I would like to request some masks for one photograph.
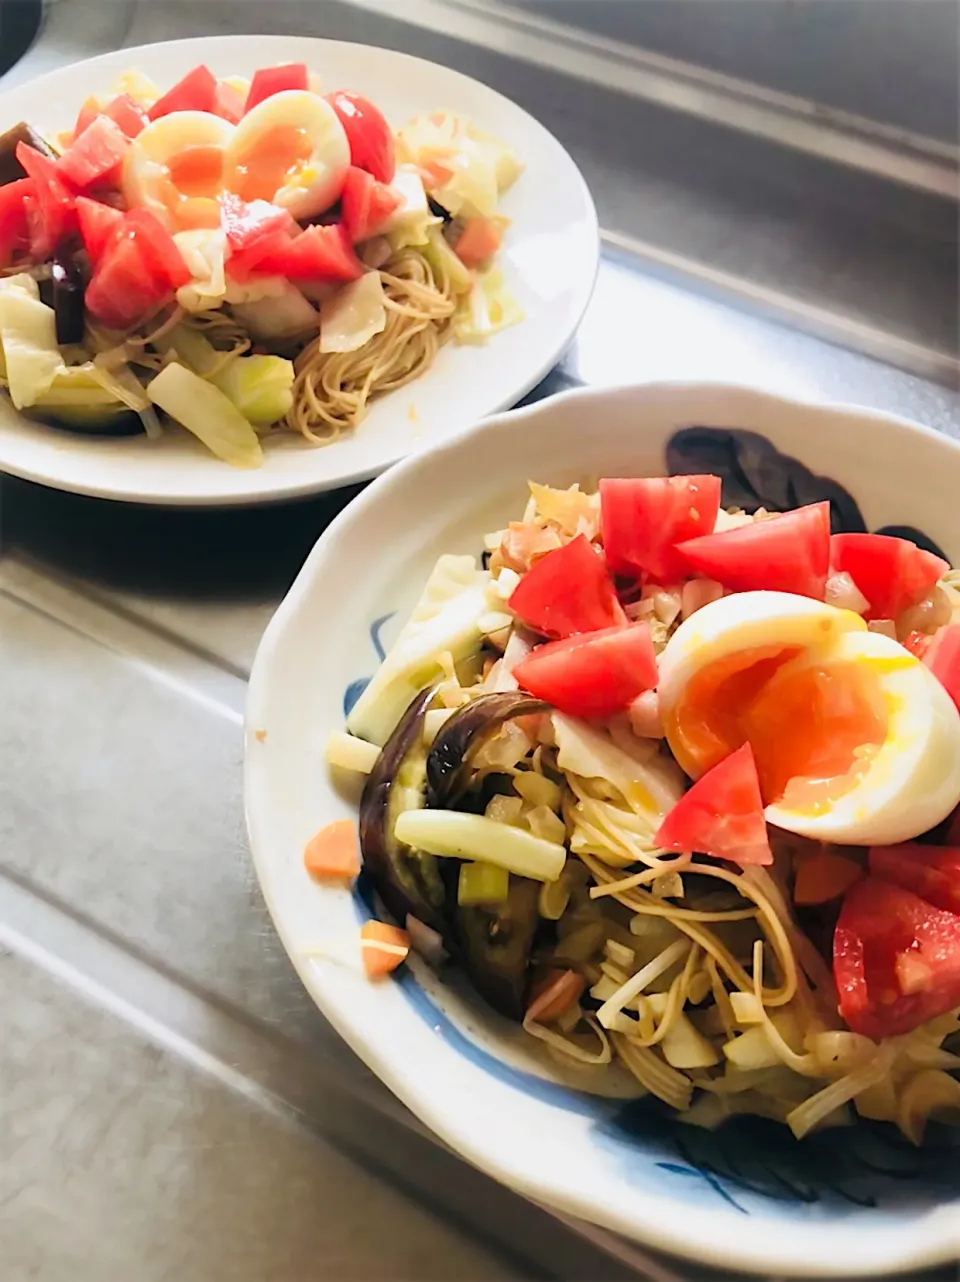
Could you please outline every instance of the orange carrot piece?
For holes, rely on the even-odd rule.
[[[555,1020],[580,998],[586,987],[586,981],[583,976],[573,970],[550,970],[539,982],[534,984],[531,996],[533,998],[527,1008],[526,1017],[534,1020],[539,1023],[548,1023]]]
[[[809,906],[824,903],[839,897],[863,876],[863,871],[853,860],[826,850],[821,850],[813,853],[797,855],[795,862],[795,876],[793,898],[796,905]]]
[[[410,937],[407,932],[395,926],[371,919],[361,927],[361,950],[365,972],[370,979],[381,978],[393,971],[406,959],[410,951]]]
[[[356,822],[350,820],[341,820],[328,825],[322,829],[308,842],[304,854],[304,866],[312,876],[323,879],[352,880],[358,875],[360,868],[360,855]]]
[[[502,223],[498,220],[475,217],[467,220],[463,230],[454,247],[457,255],[466,267],[475,268],[488,261],[499,250],[502,234]]]

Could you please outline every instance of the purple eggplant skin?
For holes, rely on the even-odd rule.
[[[453,931],[457,958],[475,989],[495,1011],[509,1020],[521,1022],[525,1011],[531,971],[530,962],[536,933],[539,926],[539,883],[526,878],[510,875],[508,898],[501,904],[488,907],[455,905]]]
[[[85,317],[84,294],[84,284],[79,269],[71,259],[56,257],[51,261],[51,300],[44,299],[44,289],[40,296],[54,307],[57,341],[60,345],[75,345],[83,342]]]
[[[42,154],[54,160],[57,154],[37,130],[25,121],[21,121],[10,129],[0,135],[0,187],[28,176],[16,156],[17,144],[23,142]]]
[[[432,808],[452,809],[468,790],[472,779],[472,761],[478,751],[508,720],[549,711],[550,705],[518,690],[481,695],[460,709],[444,723],[434,740],[427,758],[427,804]]]
[[[445,889],[436,857],[413,850],[395,841],[394,828],[400,805],[398,794],[401,788],[406,793],[425,784],[425,750],[423,740],[423,719],[435,693],[432,688],[421,692],[415,697],[382,750],[367,780],[360,802],[359,823],[360,844],[364,868],[369,875],[384,905],[397,922],[404,923],[408,913],[445,936],[448,932],[444,907]],[[404,779],[398,783],[402,771]]]

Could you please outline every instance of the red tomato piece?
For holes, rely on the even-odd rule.
[[[104,180],[122,161],[130,145],[130,140],[116,123],[105,115],[100,115],[94,120],[60,157],[57,163],[60,174],[75,188],[84,189]]]
[[[103,110],[103,114],[113,121],[128,138],[132,139],[137,137],[149,122],[149,118],[145,110],[127,93],[120,93]]]
[[[201,64],[189,72],[151,107],[148,112],[150,119],[154,120],[177,111],[191,111],[212,112],[216,103],[218,83],[209,68]]]
[[[655,844],[663,849],[691,853],[700,853],[746,865],[768,865],[774,861],[768,838],[755,760],[748,742],[701,776],[666,816],[654,837]]]
[[[150,266],[152,276],[158,287],[167,290],[175,290],[187,284],[193,278],[174,240],[154,213],[146,209],[136,207],[125,215],[125,227],[130,230],[142,248],[145,262]]]
[[[32,178],[23,178],[0,186],[0,268],[10,266],[18,256],[26,253],[30,244],[30,230],[26,198],[35,199],[36,184]]]
[[[386,184],[377,181],[370,173],[352,165],[347,171],[341,194],[342,222],[351,241],[356,243],[371,238],[401,203],[400,195]]]
[[[835,571],[848,573],[871,606],[865,616],[869,620],[884,618],[897,619],[904,611],[927,596],[939,579],[950,568],[947,562],[907,540],[885,535],[867,533],[835,534],[830,541],[831,563]]]
[[[554,637],[562,637],[625,625],[626,618],[603,562],[584,535],[579,535],[569,543],[548,553],[533,563],[508,600],[510,609],[535,631]]]
[[[372,174],[380,183],[391,183],[395,172],[395,151],[392,131],[384,116],[374,104],[360,95],[346,91],[338,91],[324,96],[337,113],[350,145],[351,164]]]
[[[930,639],[921,656],[923,662],[937,678],[960,711],[960,624],[949,624],[939,629]]]
[[[291,281],[333,282],[354,280],[363,274],[364,268],[354,252],[343,225],[329,225],[313,225],[291,240],[287,237],[281,242],[279,236],[257,266],[257,271],[284,276]]]
[[[233,86],[223,81],[218,81],[212,112],[233,124],[237,124],[244,114],[246,100],[243,94]]]
[[[289,211],[263,200],[245,202],[233,193],[225,192],[220,195],[221,221],[231,251],[237,252],[248,249],[261,238],[280,231],[290,234],[298,230]]]
[[[280,92],[290,90],[307,90],[309,86],[308,72],[305,63],[289,63],[255,71],[245,105],[244,113],[248,112],[262,101]]]
[[[96,266],[111,239],[118,233],[124,222],[124,216],[122,212],[95,200],[80,195],[75,202],[79,222],[80,234],[92,265]]]
[[[648,626],[641,622],[625,627],[615,627],[593,632],[581,633],[537,647],[514,667],[514,675],[521,688],[571,716],[589,718],[605,718],[623,710],[643,691],[653,688],[657,681],[656,658]]]
[[[689,566],[733,591],[773,590],[797,594],[823,601],[830,562],[830,519],[828,502],[821,502],[720,533],[706,535],[680,543],[678,547]]]
[[[870,848],[869,863],[871,873],[879,879],[911,891],[932,905],[943,910],[960,914],[960,847],[942,847],[911,843],[903,843],[896,846]]]
[[[477,268],[488,262],[500,248],[502,234],[500,222],[482,217],[474,217],[468,219],[454,246],[455,252],[466,267]]]
[[[144,247],[143,238],[121,227],[120,232],[103,254],[85,294],[85,304],[88,312],[111,330],[127,330],[148,320],[172,299],[173,291],[158,280]]]
[[[27,195],[25,202],[30,230],[30,254],[38,262],[46,260],[76,230],[76,216],[72,194],[60,176],[57,162],[20,141],[16,149],[16,158],[35,184],[34,192]]]
[[[876,1040],[904,1033],[960,1004],[960,915],[943,911],[908,890],[870,876],[851,888],[844,900],[833,938],[833,968],[841,1015],[851,1029]]]
[[[97,98],[89,97],[82,105],[76,121],[73,133],[73,138],[75,142],[102,112]]]
[[[605,556],[613,573],[636,576],[643,572],[662,585],[689,577],[689,565],[674,547],[678,543],[702,535],[712,534],[720,504],[721,480],[712,474],[658,478],[609,478],[600,480],[601,517]]]

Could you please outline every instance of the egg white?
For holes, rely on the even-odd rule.
[[[286,209],[299,221],[326,211],[339,197],[350,161],[350,147],[343,126],[330,104],[313,92],[301,90],[286,90],[274,95],[255,106],[236,126],[226,154],[225,173],[241,163],[259,134],[277,126],[290,126],[304,131],[313,149],[299,172],[271,196],[272,202]]]

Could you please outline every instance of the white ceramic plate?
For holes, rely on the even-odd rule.
[[[577,167],[556,139],[526,112],[494,91],[456,71],[385,49],[324,40],[263,36],[233,36],[179,41],[122,50],[65,68],[0,96],[0,132],[24,118],[46,132],[70,128],[85,97],[106,92],[121,71],[136,66],[166,89],[197,63],[206,62],[217,75],[249,75],[259,66],[304,60],[330,88],[350,88],[374,99],[395,127],[423,111],[444,107],[467,116],[483,128],[512,142],[527,168],[503,201],[503,212],[513,221],[500,258],[507,278],[527,317],[483,346],[447,346],[424,377],[376,402],[357,431],[328,447],[314,448],[293,434],[270,443],[263,466],[255,472],[236,470],[215,459],[185,432],[173,428],[159,444],[141,438],[88,438],[34,424],[16,414],[5,396],[0,399],[0,470],[57,488],[123,500],[162,504],[227,505],[276,501],[372,478],[412,451],[438,443],[478,418],[513,405],[549,371],[571,340],[591,295],[598,263],[598,229],[592,200]]]
[[[960,485],[960,448],[948,439],[902,421],[854,408],[812,406],[728,386],[651,385],[643,388],[574,392],[498,418],[393,470],[352,503],[322,536],[265,634],[252,674],[248,701],[245,792],[249,833],[260,883],[284,945],[318,1006],[363,1059],[417,1115],[465,1158],[530,1198],[660,1248],[739,1271],[852,1277],[918,1268],[952,1259],[960,1207],[956,1159],[910,1148],[866,1124],[795,1143],[784,1128],[761,1122],[746,1133],[720,1131],[717,1136],[642,1112],[631,1135],[619,1103],[595,1098],[563,1083],[532,1041],[489,1013],[463,986],[444,987],[420,967],[376,986],[350,968],[309,954],[357,938],[358,919],[370,914],[351,891],[314,885],[301,866],[304,844],[322,825],[355,813],[355,800],[332,780],[324,761],[324,742],[341,724],[349,686],[374,671],[380,639],[389,643],[440,551],[479,554],[483,536],[523,510],[528,477],[559,485],[600,475],[662,475],[666,442],[676,429],[692,425],[753,429],[818,475],[835,479],[853,494],[870,529],[892,523],[920,527],[957,562],[960,543],[953,496]]]

